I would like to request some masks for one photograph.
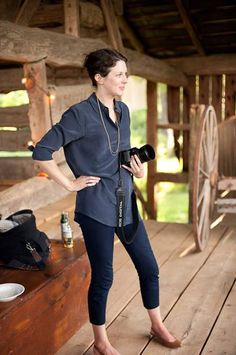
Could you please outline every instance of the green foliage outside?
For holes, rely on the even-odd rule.
[[[185,184],[166,183],[165,182],[157,184],[158,216],[158,220],[163,221],[179,222],[186,223],[188,220],[188,186]],[[169,172],[174,172],[181,171],[181,162],[179,163],[173,152],[173,148],[168,147],[168,137],[165,131],[160,130],[158,134],[158,150],[157,154],[158,158],[158,171]],[[131,125],[131,147],[140,147],[146,143],[146,110],[145,109],[132,112]],[[11,92],[8,94],[0,94],[0,107],[16,106],[28,103],[28,97],[26,91],[22,90],[20,91]],[[0,152],[0,157],[21,156],[29,156],[31,152]],[[146,177],[143,179],[135,179],[135,182],[141,191],[146,200]],[[142,211],[141,205],[139,202],[140,211]],[[162,86],[161,90],[164,90]]]
[[[166,221],[184,223],[188,223],[188,188],[187,184],[176,184],[167,182],[163,182],[156,185],[157,191],[156,189],[158,204],[158,221]],[[165,131],[159,130],[158,133],[158,151],[157,153],[158,171],[167,172],[176,172],[181,171],[181,162],[174,156],[173,146],[169,148],[167,143],[168,137]],[[146,110],[140,110],[132,112],[131,125],[131,146],[139,147],[146,143]],[[144,179],[135,179],[135,182],[141,191],[146,200],[146,178]],[[139,202],[139,206],[141,209],[141,205]]]

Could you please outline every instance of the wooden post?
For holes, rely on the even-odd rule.
[[[209,76],[207,75],[200,75],[199,78],[199,104],[209,104]]]
[[[222,75],[214,75],[216,76],[212,76],[212,104],[214,108],[216,113],[217,121],[219,124],[222,120]]]
[[[191,174],[190,170],[192,165],[192,161],[190,164],[190,159],[192,159],[192,154],[190,158],[190,154],[192,143],[192,142],[190,138],[191,133],[186,131],[185,131],[183,135],[183,171],[185,172],[189,172],[189,198],[188,219],[190,223],[192,219],[192,189],[190,181]],[[183,122],[186,123],[190,123],[190,127],[192,127],[192,124],[190,118],[190,106],[196,102],[196,79],[195,75],[192,76],[188,76],[188,86],[184,88],[183,95]]]
[[[28,112],[31,131],[31,137],[33,142],[35,143],[40,140],[43,135],[51,128],[50,110],[49,103],[49,98],[47,95],[48,91],[46,73],[45,60],[40,61],[35,63],[24,64],[24,75],[26,79],[26,83],[25,83],[29,98],[30,103],[29,106],[29,112]]]
[[[171,123],[180,123],[180,90],[178,87],[174,87],[168,86],[167,89],[167,101],[168,121]],[[181,150],[180,145],[178,141],[180,135],[180,131],[179,130],[175,130],[173,131],[174,137],[174,146],[175,154],[178,159],[179,160],[181,156]]]
[[[71,35],[77,37],[79,37],[80,22],[79,19],[79,0],[64,0],[64,26],[65,34]]]
[[[157,83],[152,82],[147,80],[147,143],[153,146],[157,155]],[[157,203],[155,195],[155,184],[156,164],[156,160],[148,162],[147,190],[147,200],[148,208],[150,212],[148,217],[156,220],[157,212]]]
[[[225,92],[225,119],[227,119],[232,116],[235,115],[235,101],[236,83],[236,76],[234,75],[226,75]]]
[[[189,123],[190,121],[190,114],[189,112],[191,104],[194,104],[196,101],[196,77],[194,76],[189,76],[188,79],[188,84],[187,86],[183,88],[183,123]],[[184,172],[188,172],[189,164],[188,166],[189,158],[190,134],[189,131],[184,131],[183,134],[183,170]]]

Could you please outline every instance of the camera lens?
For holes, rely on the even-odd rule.
[[[155,159],[155,152],[152,146],[148,144],[147,144],[143,146],[139,149],[139,158],[142,163],[147,162],[151,160]]]

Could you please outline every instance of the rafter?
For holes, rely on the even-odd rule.
[[[120,29],[123,31],[128,39],[133,48],[140,52],[144,52],[144,50],[143,46],[141,42],[136,35],[127,22],[123,16],[118,16],[118,21]]]
[[[37,9],[39,5],[41,0],[25,0],[18,13],[15,20],[15,23],[27,26]]]
[[[191,19],[189,14],[186,10],[183,4],[182,0],[175,0],[176,5],[185,27],[191,39],[199,54],[203,56],[205,55],[205,52],[203,47],[199,39],[198,33],[197,32]]]

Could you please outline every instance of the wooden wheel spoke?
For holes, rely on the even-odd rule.
[[[208,179],[209,179],[209,174],[200,167],[199,170],[202,175],[203,176]]]
[[[207,209],[209,206],[209,200],[210,188],[209,183],[206,179],[204,186],[205,184],[204,193],[204,197],[202,205],[202,207],[198,209],[200,209],[199,227],[199,236],[201,236],[202,230],[203,230],[204,220],[206,216]]]

